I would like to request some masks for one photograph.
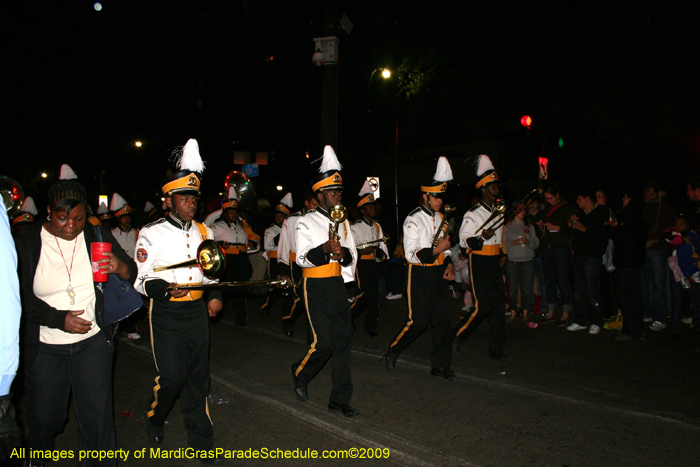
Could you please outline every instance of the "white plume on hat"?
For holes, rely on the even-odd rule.
[[[102,214],[110,212],[107,206],[103,201],[102,203],[100,203],[98,207],[97,214]]]
[[[237,200],[239,199],[235,188],[232,184],[230,187],[229,185],[228,195],[228,199],[230,200],[234,199]]]
[[[335,152],[330,145],[326,145],[324,149],[321,166],[320,165],[319,173],[323,173],[335,170],[338,171],[342,170],[342,167],[338,160]]]
[[[189,170],[196,173],[202,173],[205,167],[200,155],[198,141],[192,138],[187,141],[184,147],[175,151],[172,156],[177,158],[175,163],[179,170]]]
[[[451,167],[448,160],[445,156],[440,156],[438,160],[436,171],[434,177],[433,175],[433,180],[437,182],[444,182],[451,181],[453,178]]]
[[[363,197],[364,195],[371,194],[374,192],[371,187],[368,180],[365,180],[359,193],[358,192],[358,196]]]
[[[117,193],[113,193],[109,208],[110,208],[111,211],[115,212],[119,210],[128,204],[126,200]]]
[[[489,170],[495,170],[495,169],[489,156],[484,154],[480,154],[477,158],[475,162],[476,175],[479,177]]]
[[[77,175],[68,164],[63,164],[60,169],[60,173],[59,178],[60,180],[64,180],[77,179],[78,177]]]
[[[144,212],[148,213],[152,211],[156,207],[149,201],[147,201],[144,207]]]
[[[28,213],[34,216],[38,216],[38,211],[34,202],[33,198],[29,196],[27,196],[23,202],[22,206],[21,211]]]
[[[293,208],[293,203],[292,196],[291,192],[289,192],[281,199],[280,203],[284,205],[289,208]]]

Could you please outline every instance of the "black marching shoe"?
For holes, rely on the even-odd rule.
[[[151,423],[150,420],[147,420],[147,433],[148,439],[151,443],[155,445],[161,445],[164,439],[164,430],[163,426],[158,426]]]
[[[342,413],[346,417],[351,418],[355,417],[359,415],[359,411],[352,408],[349,404],[345,404],[337,403],[331,400],[330,399],[328,407],[331,411]]]
[[[513,359],[512,358],[506,354],[502,352],[489,352],[489,358],[497,360],[504,362],[509,362]]]
[[[453,352],[458,354],[460,350],[460,348],[463,342],[459,338],[455,338],[453,342],[452,349],[453,347]]]
[[[449,381],[454,381],[458,379],[458,377],[453,370],[449,369],[445,369],[441,367],[437,369],[431,369],[431,375],[436,376],[438,376],[446,379]]]
[[[389,345],[386,352],[383,357],[384,363],[385,361],[385,366],[390,370],[394,370],[396,365],[397,355],[392,352],[391,350],[391,346]]]
[[[291,338],[294,334],[294,326],[291,324],[283,322],[283,325],[286,336]]]
[[[295,394],[297,398],[301,401],[308,401],[308,395],[307,386],[303,385],[298,379],[295,374],[298,364],[294,363],[290,368],[290,373],[292,378],[293,388]]]

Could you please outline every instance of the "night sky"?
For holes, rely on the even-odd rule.
[[[431,166],[424,178],[430,178],[436,157],[445,152],[456,163],[494,148],[497,168],[515,196],[521,187],[536,187],[538,154],[550,158],[550,178],[567,185],[571,181],[596,183],[612,191],[653,176],[682,198],[686,176],[700,173],[700,96],[696,74],[699,41],[696,26],[699,10],[658,2],[380,1],[338,1],[337,11],[346,13],[354,25],[351,35],[339,30],[338,156],[345,169],[345,186],[355,196],[366,174],[391,179],[391,137],[396,121],[399,129],[398,153],[401,179],[421,179],[420,167]],[[155,201],[172,149],[196,137],[207,167],[202,188],[209,194],[222,190],[224,175],[234,169],[233,151],[266,151],[272,156],[256,182],[259,194],[277,200],[269,188],[279,183],[296,191],[306,186],[316,169],[308,164],[321,154],[320,132],[322,69],[312,65],[313,38],[323,36],[326,2],[234,1],[103,1],[100,12],[88,1],[34,1],[2,6],[3,66],[2,174],[18,179],[27,193],[42,199],[47,184],[36,177],[43,170],[54,176],[63,162],[71,165],[93,193],[98,191],[101,172],[106,192],[118,191],[139,209],[148,198]],[[454,171],[465,188],[472,182],[466,163]],[[393,77],[386,81],[371,73],[378,67],[392,68]],[[528,132],[518,122],[525,113],[533,117],[533,128]]]

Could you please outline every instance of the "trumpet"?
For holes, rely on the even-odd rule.
[[[439,226],[433,239],[431,245],[433,249],[438,245],[440,235],[446,232],[449,226],[448,216],[455,212],[457,208],[453,206],[445,206],[443,218]]]
[[[366,242],[356,245],[356,249],[360,250],[377,243],[387,242],[390,238],[387,236],[383,236],[383,237],[379,239]]]
[[[197,265],[204,276],[213,279],[220,277],[226,269],[226,260],[224,251],[214,240],[208,239],[203,241],[198,248],[196,258],[177,263],[171,265],[158,267],[154,268],[154,272],[186,267]]]
[[[339,224],[343,222],[347,217],[347,209],[342,205],[334,205],[329,211],[329,216],[335,223],[329,226],[329,240],[333,242],[339,242],[339,233],[338,235]]]

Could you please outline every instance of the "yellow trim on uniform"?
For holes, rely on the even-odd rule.
[[[267,252],[268,256],[268,258],[272,258],[276,259],[278,256],[278,251],[276,250],[271,250]]]
[[[445,193],[447,189],[447,182],[444,182],[437,186],[421,186],[421,191],[425,193],[436,193],[438,194]]]
[[[243,251],[242,246],[230,246],[224,250],[225,254],[229,254],[238,255],[238,254],[246,252],[248,250],[244,250]]]
[[[14,225],[23,222],[34,222],[34,217],[29,213],[24,212],[20,215],[16,216],[12,219],[12,224]]]
[[[479,311],[478,299],[476,295],[476,288],[472,281],[472,293],[474,300],[474,305],[475,309],[472,313],[470,317],[467,321],[456,333],[457,338],[470,324],[477,315]],[[473,252],[470,252],[469,263],[469,270],[470,268],[469,274],[470,280],[473,281],[473,274],[471,256]]]
[[[364,260],[374,260],[375,258],[374,252],[369,254],[361,255],[359,259]]]
[[[498,243],[494,245],[484,245],[481,250],[473,250],[469,253],[471,253],[483,256],[496,256],[501,254],[501,247]]]
[[[412,267],[415,264],[409,264],[408,277],[407,289],[408,303],[408,309],[409,313],[408,317],[409,319],[406,325],[393,342],[389,347],[393,347],[398,344],[403,335],[408,331],[410,327],[413,324],[412,313],[411,284],[412,280]]]
[[[93,224],[91,225],[97,226],[101,225],[101,224],[98,218],[94,216],[90,216],[89,218],[88,216],[88,223]]]
[[[361,282],[360,279],[358,270],[356,267],[355,273],[356,287],[358,290],[362,290]],[[364,295],[364,291],[362,291],[359,295],[355,296],[351,306],[350,305],[351,311],[355,307],[359,299]]]
[[[476,187],[477,189],[489,183],[496,181],[498,181],[498,177],[496,172],[494,171],[476,183]]]
[[[285,205],[281,203],[276,206],[276,211],[278,211],[288,216],[291,214],[290,209]]]
[[[359,208],[365,204],[372,203],[376,202],[374,195],[370,193],[365,196],[358,202],[357,207]]]
[[[182,191],[187,190],[191,190],[200,191],[200,181],[193,171],[192,173],[189,174],[176,180],[174,180],[164,185],[162,188],[163,193],[166,194],[175,190]]]
[[[204,291],[200,290],[190,290],[187,295],[179,298],[170,297],[170,301],[194,301],[203,297]],[[203,283],[199,283],[177,284],[180,285],[198,285]]]
[[[411,265],[416,266],[427,267],[443,265],[445,256],[444,252],[441,252],[438,256],[438,258],[432,263],[408,263]]]
[[[340,187],[342,186],[342,176],[338,171],[328,177],[315,183],[312,187],[312,191],[316,191],[325,187],[337,186]]]
[[[289,258],[290,262],[295,262],[296,260],[296,253],[290,250],[289,254]]]
[[[153,403],[151,404],[150,409],[147,414],[148,419],[154,415],[155,409],[158,404],[158,392],[161,386],[160,387],[159,381],[160,375],[158,375],[155,379],[155,385],[153,390],[155,399]]]
[[[126,205],[114,213],[116,217],[118,217],[124,215],[131,214],[133,211],[129,205]]]
[[[333,262],[328,264],[320,266],[308,268],[302,268],[302,274],[304,278],[316,278],[337,277],[341,275],[342,266],[337,262]]]
[[[303,281],[304,294],[304,298],[306,307],[307,316],[310,328],[313,335],[313,341],[307,354],[301,363],[297,367],[295,374],[297,377],[308,361],[312,354],[316,351],[317,337],[310,314],[308,303],[308,294],[306,290],[306,286],[307,282],[306,277]]]
[[[222,204],[222,210],[224,210],[228,208],[237,209],[238,207],[238,200],[234,199],[232,199]]]

